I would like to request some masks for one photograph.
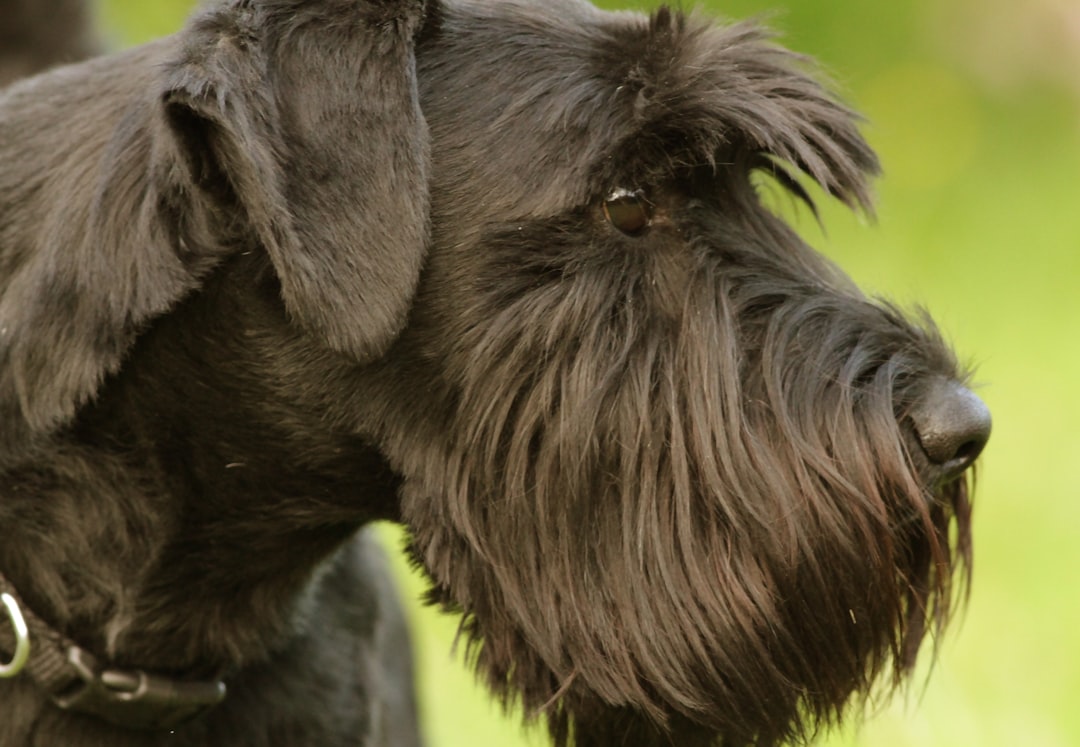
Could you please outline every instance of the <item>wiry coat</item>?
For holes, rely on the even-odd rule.
[[[911,669],[927,628],[948,620],[954,573],[970,552],[967,484],[923,454],[912,418],[935,383],[963,378],[932,325],[871,301],[760,203],[753,184],[757,171],[807,199],[798,171],[852,206],[867,206],[876,159],[857,132],[854,116],[754,25],[723,26],[675,13],[604,13],[576,0],[405,2],[230,0],[201,13],[176,37],[21,83],[0,96],[0,527],[0,567],[37,611],[109,662],[195,676],[227,671],[229,700],[168,739],[168,745],[411,745],[417,740],[402,623],[382,568],[356,529],[375,519],[403,520],[413,532],[412,555],[432,579],[432,599],[462,613],[476,665],[494,691],[547,720],[559,745],[773,745],[833,721],[885,671],[898,680]],[[160,736],[120,731],[52,708],[29,682],[0,682],[0,745],[154,745]],[[605,205],[619,188],[645,194],[651,222],[633,237],[614,226]]]

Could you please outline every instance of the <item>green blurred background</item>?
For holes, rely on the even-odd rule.
[[[870,225],[833,206],[825,211],[826,233],[805,217],[799,225],[812,243],[839,261],[864,287],[903,302],[926,304],[966,359],[978,366],[979,391],[994,411],[995,431],[983,461],[976,507],[976,560],[974,589],[965,618],[946,637],[928,684],[872,712],[861,727],[822,740],[830,747],[1080,746],[1080,508],[1072,470],[1080,454],[1080,154],[1080,0],[724,0],[702,3],[710,12],[731,18],[764,15],[788,45],[820,58],[849,101],[868,115],[867,135],[885,161],[877,224]],[[544,744],[488,703],[460,662],[450,655],[456,622],[414,604],[412,617],[420,664],[421,695],[431,747],[512,747]],[[103,24],[117,48],[169,32],[180,25],[190,6],[189,0],[102,0]],[[404,579],[411,600],[419,594],[421,581]],[[608,2],[607,7],[650,7],[646,3]],[[395,530],[386,530],[389,543],[401,541]]]

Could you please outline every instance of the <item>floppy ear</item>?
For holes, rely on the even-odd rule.
[[[336,349],[361,360],[379,355],[404,325],[423,259],[427,226],[427,135],[417,100],[412,37],[423,11],[423,0],[231,0],[203,14],[173,40],[12,91],[0,105],[0,421],[0,466],[20,460],[37,441],[71,420],[109,374],[118,371],[138,335],[152,319],[165,313],[229,252],[264,247],[280,279],[284,305],[293,320]],[[162,66],[161,53],[176,55]]]
[[[291,319],[331,347],[362,361],[380,355],[404,326],[418,279],[427,239],[428,197],[426,125],[419,109],[412,38],[423,15],[423,0],[265,0],[231,3],[198,18],[186,32],[180,60],[171,71],[163,97],[166,118],[209,225],[226,232],[238,212],[269,257],[280,280],[283,301]]]

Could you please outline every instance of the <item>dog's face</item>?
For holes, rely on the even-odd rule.
[[[409,325],[398,348],[440,392],[430,400],[443,429],[425,449],[412,444],[395,455],[406,476],[405,516],[415,533],[415,556],[434,578],[436,599],[464,612],[478,667],[493,688],[546,716],[560,740],[572,731],[579,744],[625,744],[773,743],[832,720],[890,664],[897,679],[910,669],[926,629],[949,616],[954,571],[967,560],[969,524],[966,486],[922,453],[910,415],[935,382],[960,378],[953,357],[932,328],[864,298],[837,268],[813,251],[762,205],[754,185],[764,176],[805,197],[791,171],[802,170],[850,205],[865,205],[876,160],[856,131],[853,116],[801,71],[801,62],[749,27],[721,28],[662,12],[650,18],[602,13],[576,2],[451,5],[418,53],[421,100],[433,138],[432,246]]]

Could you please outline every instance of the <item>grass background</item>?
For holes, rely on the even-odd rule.
[[[978,365],[980,392],[994,412],[995,433],[983,460],[976,510],[976,566],[973,593],[965,618],[945,640],[930,683],[872,714],[862,727],[824,738],[829,747],[1074,746],[1080,744],[1080,625],[1080,501],[1072,472],[1080,455],[1080,51],[1080,4],[1074,0],[893,0],[726,0],[699,4],[728,18],[768,14],[788,45],[821,59],[849,100],[868,115],[867,135],[883,156],[887,176],[880,184],[879,221],[871,226],[833,206],[825,211],[827,234],[806,218],[799,224],[811,242],[838,261],[865,287],[903,302],[927,304],[965,358]],[[456,622],[414,605],[412,612],[427,733],[432,747],[513,747],[544,743],[491,706],[450,651]],[[186,0],[102,0],[102,22],[117,47],[170,32],[179,26],[190,5]],[[417,578],[403,578],[410,600],[422,589]],[[644,4],[608,2],[607,7],[648,7]]]

